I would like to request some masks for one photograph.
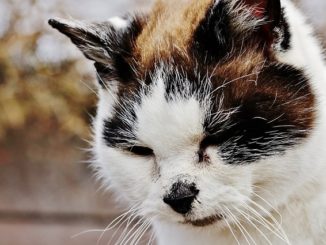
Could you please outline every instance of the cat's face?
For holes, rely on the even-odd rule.
[[[233,223],[236,215],[240,217],[249,212],[254,218],[256,213],[272,212],[272,206],[282,203],[296,185],[295,179],[300,177],[300,165],[295,167],[295,161],[310,133],[314,123],[314,99],[307,80],[302,72],[290,66],[278,63],[274,56],[274,51],[283,52],[290,48],[290,37],[288,27],[278,5],[271,4],[267,1],[258,1],[272,19],[265,22],[261,12],[250,7],[253,1],[240,4],[236,1],[216,1],[207,0],[185,4],[182,0],[177,3],[177,13],[171,14],[176,6],[159,3],[153,12],[146,17],[126,19],[115,19],[109,22],[89,25],[75,22],[52,20],[51,25],[68,35],[87,57],[95,61],[100,83],[98,113],[95,123],[95,145],[96,165],[99,174],[116,193],[132,206],[140,207],[141,215],[197,226]]]

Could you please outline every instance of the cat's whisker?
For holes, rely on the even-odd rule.
[[[145,219],[143,219],[142,222],[129,237],[122,245],[127,245],[129,243],[131,245],[134,243],[143,232],[146,227],[148,226],[149,222]]]
[[[231,233],[235,240],[238,245],[241,245],[237,237],[234,232],[234,231],[231,226],[227,219],[224,220],[228,227]],[[227,213],[228,214],[229,214],[228,210]]]
[[[240,212],[240,215],[246,219],[254,228],[258,231],[267,242],[269,245],[273,245],[271,241],[270,240],[260,228],[248,217],[249,215],[242,212]]]
[[[148,224],[144,226],[142,230],[140,230],[139,234],[135,236],[135,238],[131,241],[131,245],[137,245],[139,242],[143,237],[149,229],[150,228],[152,224],[151,220],[148,220],[147,223]]]
[[[135,227],[132,227],[133,230],[132,233],[125,235],[123,240],[119,243],[116,244],[118,245],[129,245],[127,244],[131,245],[131,239],[132,241],[134,237],[138,235],[145,225],[145,223],[141,223]]]
[[[120,239],[114,244],[118,244],[121,245],[126,244],[126,240],[128,242],[134,234],[144,223],[143,223],[145,219],[143,218],[139,218],[137,222],[131,227],[127,233],[123,235],[122,239]]]
[[[240,231],[248,244],[248,245],[252,245],[251,244],[248,239],[247,236],[248,236],[253,243],[256,244],[256,243],[250,234],[244,227],[238,219],[231,211],[229,208],[225,207],[224,207],[228,212],[229,216],[231,216],[232,221],[233,221]]]
[[[123,225],[127,222],[127,226],[126,224],[125,228],[121,234],[125,234],[123,233],[127,230],[128,226],[128,223],[133,216],[131,216],[127,219],[126,219],[122,222],[120,224],[115,230],[113,234],[112,234],[110,239],[107,243],[107,244],[111,244],[113,240],[116,236],[117,234],[120,230]],[[120,236],[119,237],[120,239]]]
[[[85,234],[95,232],[105,232],[108,228],[109,227],[115,222],[119,222],[119,220],[124,218],[128,213],[130,211],[126,211],[128,212],[122,214],[114,219],[105,229],[92,229],[86,230],[71,236],[72,240],[73,239]]]
[[[276,236],[283,241],[287,243],[286,237],[285,239],[283,235],[274,225],[267,224],[266,221],[265,223],[261,216],[256,216],[258,215],[254,213],[254,214],[257,218],[254,217],[250,215],[250,214],[243,211],[235,207],[234,207],[236,211],[244,217],[245,216],[261,225],[271,232]],[[247,210],[250,211],[252,214],[251,210]],[[276,229],[277,231],[274,230]]]
[[[274,218],[272,214],[263,207],[256,202],[250,199],[248,199],[248,203],[249,202],[258,208],[266,214],[264,215],[267,215],[275,224],[280,229],[284,232],[284,231],[281,224]],[[251,205],[246,205],[250,208],[255,211],[252,207],[249,206]]]
[[[251,216],[257,222],[262,225],[267,229],[270,231],[279,238],[286,242],[288,245],[289,243],[289,241],[287,236],[282,227],[277,221],[272,219],[271,215],[268,215],[269,219],[270,217],[274,223],[274,224],[269,221],[263,216],[260,214],[254,209],[244,202],[242,203],[244,207],[259,219],[259,220]],[[241,212],[240,210],[237,211]]]
[[[96,232],[102,232],[105,230],[103,229],[88,229],[90,230],[86,230],[73,235],[69,238],[74,239],[85,234]]]
[[[125,221],[123,220],[131,214],[132,215],[137,209],[138,205],[134,205],[129,209],[128,210],[117,217],[107,225],[100,235],[98,239],[96,244],[99,245],[104,236],[106,232],[115,229],[119,224],[123,224]]]
[[[154,231],[152,231],[149,239],[146,245],[152,245],[155,239],[155,235]]]
[[[150,219],[142,218],[139,221],[140,224],[135,224],[135,226],[129,231],[133,230],[133,232],[129,234],[125,235],[124,239],[127,239],[124,241],[120,241],[122,242],[116,244],[123,245],[131,244],[129,245],[137,244],[144,235],[148,230],[151,226],[151,221]]]
[[[115,244],[119,244],[125,237],[125,236],[128,232],[128,230],[131,224],[138,218],[138,214],[137,212],[133,212],[130,216],[126,221],[127,223],[124,228],[117,240],[116,239]],[[113,240],[118,232],[122,225],[123,224],[121,224],[111,237],[111,238],[107,244],[110,245]],[[134,227],[133,225],[132,228]]]
[[[86,87],[94,94],[98,97],[99,97],[99,95],[97,91],[94,91],[96,90],[92,88],[86,83],[88,82],[85,82],[82,80],[79,81]]]
[[[97,70],[95,70],[95,71],[97,78],[107,91],[111,91],[110,90],[106,83],[99,74]]]
[[[122,238],[126,231],[127,231],[130,224],[130,220],[134,217],[133,214],[131,215],[121,223],[120,224],[115,230],[115,231],[111,236],[110,240],[106,243],[109,245],[110,245],[116,236],[117,234],[120,230],[122,226],[126,223],[127,223],[124,228],[117,240],[118,241]]]
[[[266,218],[252,207],[246,203],[244,202],[242,202],[242,205],[252,213],[258,218],[265,224],[278,230],[280,230],[281,226],[279,222],[273,217],[272,217],[271,213],[266,214],[265,212]],[[267,219],[268,218],[269,218],[273,221],[272,222]]]
[[[257,192],[253,191],[252,194],[256,196],[256,197],[260,199],[274,211],[272,212],[274,212],[279,216],[280,220],[280,226],[283,222],[283,218],[279,211],[269,202],[264,198],[260,196]],[[270,193],[270,191],[264,189],[264,188],[254,185],[253,186],[254,188],[258,188],[259,190],[259,188]]]
[[[256,243],[253,237],[252,236],[247,230],[244,225],[241,224],[242,220],[243,219],[237,218],[231,211],[231,217],[232,215],[235,222],[236,222],[238,227],[241,229],[242,229],[243,237],[244,235],[245,239],[249,245],[251,245],[251,244],[246,236],[250,237],[249,238],[252,242],[252,243],[256,245]]]

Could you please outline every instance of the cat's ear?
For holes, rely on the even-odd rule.
[[[201,22],[194,35],[195,50],[199,50],[198,54],[204,55],[205,59],[210,56],[217,60],[224,56],[233,49],[234,45],[239,41],[241,46],[244,40],[249,40],[255,38],[254,42],[260,42],[265,49],[269,49],[277,44],[282,44],[282,48],[286,48],[288,40],[283,41],[287,36],[288,32],[286,23],[282,11],[280,0],[215,0],[207,12],[205,17]]]
[[[73,43],[79,48],[88,59],[101,63],[105,64],[111,61],[111,54],[109,53],[111,36],[116,32],[112,26],[110,22],[99,23],[95,24],[85,23],[80,21],[74,20],[68,20],[56,18],[57,19],[50,19],[49,23],[52,27],[56,29],[70,38]]]
[[[258,21],[254,27],[258,32],[263,40],[267,46],[273,44],[277,41],[281,41],[281,37],[279,35],[282,30],[283,32],[285,22],[280,0],[243,0],[244,7],[248,7],[249,11],[249,15],[252,15],[252,18]],[[247,25],[244,22],[243,25]]]
[[[251,13],[256,17],[260,19],[264,19],[267,23],[269,23],[271,28],[274,28],[280,24],[281,18],[281,13],[282,9],[281,8],[281,4],[280,0],[243,0],[243,4],[244,4],[250,8],[251,8]]]
[[[132,64],[130,64],[130,60],[133,47],[133,42],[141,30],[141,21],[135,18],[125,19],[116,17],[104,22],[96,23],[87,23],[75,20],[53,19],[49,19],[49,24],[54,28],[69,37],[74,44],[80,49],[87,58],[95,62],[95,66],[100,77],[101,81],[113,79],[120,80],[129,80],[132,72]]]

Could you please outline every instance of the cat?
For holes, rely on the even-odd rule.
[[[111,188],[123,201],[145,220],[146,228],[152,225],[157,243],[163,245],[293,244],[297,245],[326,244],[326,97],[326,71],[322,49],[311,28],[293,2],[286,0],[170,0],[162,1],[158,0],[148,13],[118,17],[97,23],[87,23],[73,20],[51,19],[49,24],[67,36],[94,64],[97,72],[99,100],[97,114],[94,124],[94,167],[106,186]]]

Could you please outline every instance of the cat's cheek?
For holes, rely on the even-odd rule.
[[[250,197],[252,189],[252,171],[251,166],[247,165],[231,165],[223,163],[218,163],[208,168],[205,175],[201,175],[198,179],[198,186],[202,191],[199,197],[201,200],[204,208],[208,210],[211,209],[215,209],[224,205],[229,206],[240,206]]]
[[[207,201],[209,203],[215,203],[219,202],[224,203],[229,203],[236,204],[250,197],[252,189],[253,179],[254,178],[253,173],[254,166],[250,164],[230,164],[223,160],[219,154],[217,154],[218,150],[214,147],[210,147],[207,149],[207,153],[210,157],[210,163],[202,169],[202,172],[197,178],[202,189],[207,192],[208,197],[212,192],[215,200],[215,202]]]
[[[152,177],[154,163],[153,159],[144,157],[136,157],[120,151],[113,148],[109,148],[105,146],[103,146],[99,154],[98,159],[98,164],[99,172],[105,182],[109,183],[110,188],[114,190],[118,197],[123,198],[131,204],[140,203],[145,199],[148,194],[149,188],[152,182]]]

